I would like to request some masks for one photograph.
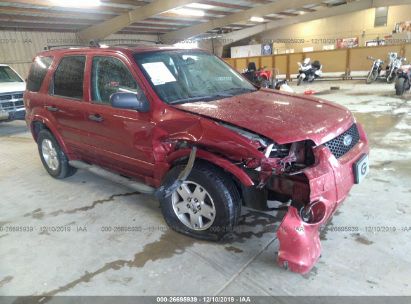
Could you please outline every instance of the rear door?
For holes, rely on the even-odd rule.
[[[79,155],[93,157],[92,152],[88,147],[88,137],[87,126],[85,125],[84,100],[84,79],[86,55],[69,55],[61,58],[56,68],[49,87],[49,95],[45,103],[45,109],[54,117],[58,130],[66,145],[68,145],[72,151]]]
[[[150,178],[153,174],[154,157],[153,157],[151,133],[153,126],[151,112],[141,113],[133,110],[113,108],[110,104],[110,96],[117,92],[131,92],[137,94],[138,98],[146,98],[145,94],[137,81],[136,75],[128,68],[127,59],[119,56],[96,56],[91,59],[89,66],[90,70],[90,102],[86,106],[86,127],[90,136],[89,144],[93,146],[98,160],[103,166],[119,171],[129,176],[140,178]]]

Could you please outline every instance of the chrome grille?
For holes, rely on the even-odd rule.
[[[8,111],[13,111],[19,109],[24,108],[23,95],[23,93],[19,92],[14,93],[0,94],[0,109]]]
[[[331,152],[336,158],[340,158],[353,148],[358,142],[360,138],[356,124],[353,124],[349,129],[340,135],[326,143],[325,144],[325,145]],[[347,145],[344,142],[344,140],[348,134],[352,137],[351,143]]]

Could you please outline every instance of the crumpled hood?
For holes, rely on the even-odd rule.
[[[343,107],[333,103],[315,98],[263,89],[258,91],[213,101],[188,103],[174,106],[179,109],[198,114],[235,125],[271,139],[280,144],[282,144],[311,139],[317,146],[334,138],[350,127],[354,121],[353,117],[350,111]]]
[[[7,93],[21,92],[25,91],[26,86],[25,82],[0,82],[0,94]]]

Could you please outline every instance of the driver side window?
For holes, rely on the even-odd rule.
[[[114,93],[120,92],[133,93],[137,94],[139,98],[142,98],[143,92],[128,69],[123,62],[118,59],[111,57],[101,57],[97,56],[93,58],[92,67],[91,85],[92,89],[92,99],[94,103],[110,104],[110,96]]]

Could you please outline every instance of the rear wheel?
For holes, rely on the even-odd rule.
[[[396,95],[398,96],[402,96],[404,94],[405,88],[405,78],[401,78],[403,77],[399,78],[398,78],[395,85]]]
[[[232,231],[238,220],[241,206],[239,194],[233,182],[225,173],[211,165],[201,163],[195,165],[192,170],[186,181],[169,197],[160,199],[160,203],[163,215],[168,225],[176,231],[196,238],[210,240],[219,240]],[[176,179],[183,166],[177,166],[168,173],[164,183],[166,185],[171,185]]]
[[[67,157],[55,138],[50,131],[44,129],[39,132],[37,139],[38,149],[40,156],[41,160],[47,172],[53,177],[58,179],[62,179],[70,176],[76,173],[77,169],[69,165]]]

